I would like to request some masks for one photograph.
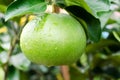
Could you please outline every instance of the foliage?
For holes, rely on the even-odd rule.
[[[16,1],[10,0],[0,0],[0,80],[4,78],[5,75],[6,80],[65,80],[64,71],[68,71],[65,68],[64,70],[62,66],[57,66],[47,67],[43,65],[38,65],[31,62],[21,53],[23,53],[20,48],[19,41],[20,34],[22,30],[22,29],[27,22],[37,16],[42,16],[46,11],[47,5],[53,5],[52,2],[53,1],[54,5],[62,9],[63,9],[72,16],[76,18],[82,25],[86,33],[87,39],[87,44],[86,49],[84,53],[77,62],[68,66],[69,70],[69,74],[65,76],[70,76],[71,80],[120,80],[120,0],[52,0],[14,0]]]

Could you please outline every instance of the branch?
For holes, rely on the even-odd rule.
[[[28,21],[28,16],[26,16],[26,20],[23,26],[21,27],[20,28],[19,32],[18,32],[16,36],[15,34],[15,36],[11,42],[11,44],[10,48],[8,52],[8,57],[6,62],[3,66],[4,71],[5,73],[4,80],[8,80],[7,79],[9,68],[9,61],[13,52],[14,49],[19,40],[20,36],[21,33],[23,28],[26,24]]]
[[[10,58],[14,49],[17,42],[17,38],[16,37],[13,39],[13,43],[12,43],[8,52],[8,56],[7,61],[4,65],[4,68],[3,66],[5,73],[4,80],[7,80],[8,68]]]
[[[70,80],[69,67],[70,66],[61,66],[61,72],[63,76],[64,80]]]

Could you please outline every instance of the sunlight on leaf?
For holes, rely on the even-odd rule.
[[[10,5],[9,6],[7,9],[5,16],[5,20],[7,21],[7,20],[16,16],[18,16],[28,14],[38,14],[43,13],[46,9],[46,3],[42,1],[44,0],[33,0],[35,1],[31,0],[19,0],[15,1]]]

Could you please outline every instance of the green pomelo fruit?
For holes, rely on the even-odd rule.
[[[51,14],[47,14],[41,19],[42,18],[35,19],[29,22],[24,28],[21,34],[20,43],[21,48],[24,53],[28,59],[35,63],[40,64],[51,66],[56,65],[68,65],[73,63],[79,59],[81,55],[84,51],[86,46],[86,36],[84,31],[80,23],[75,19],[69,15],[65,14],[57,14],[53,13]]]

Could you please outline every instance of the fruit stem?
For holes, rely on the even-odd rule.
[[[55,4],[55,0],[52,0],[52,13],[59,13],[60,12],[60,8]]]

